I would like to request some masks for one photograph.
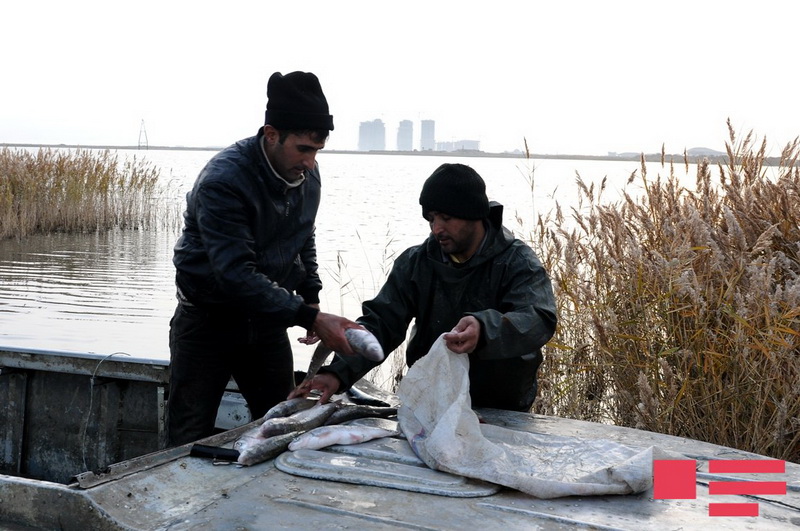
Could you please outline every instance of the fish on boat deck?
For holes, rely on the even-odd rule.
[[[285,400],[284,400],[268,410],[262,420],[266,421],[273,418],[286,417],[290,416],[294,414],[311,408],[318,403],[317,399],[301,397]]]
[[[369,394],[353,386],[346,391],[348,398],[354,403],[362,405],[382,407],[394,407],[387,402]]]
[[[379,407],[335,401],[320,405],[317,399],[301,397],[286,400],[271,408],[263,418],[261,423],[242,435],[234,444],[234,449],[239,452],[237,463],[247,467],[273,458],[289,448],[290,443],[301,436],[322,427],[338,429],[320,432],[295,445],[316,445],[320,448],[334,444],[353,444],[381,437],[396,435],[398,431],[370,426],[341,426],[340,423],[363,418],[384,418],[396,415],[397,407]]]
[[[343,404],[326,420],[325,425],[332,425],[341,424],[352,420],[369,417],[386,418],[393,416],[397,414],[397,408],[393,407],[376,407],[367,405],[353,404]]]
[[[279,417],[266,420],[259,428],[260,435],[266,438],[276,435],[280,435],[292,432],[304,432],[323,425],[328,419],[341,405],[337,402],[330,402],[325,404],[317,404],[310,408],[286,417]]]
[[[398,435],[397,431],[376,427],[348,425],[331,425],[316,428],[298,436],[289,444],[288,449],[294,451],[301,449],[307,449],[316,450],[337,444],[342,445],[356,444],[379,438]]]
[[[342,403],[338,401],[320,404],[308,399],[301,399],[307,402],[314,402],[313,406],[282,417],[271,417],[242,435],[234,444],[234,449],[239,451],[238,464],[248,466],[272,459],[287,449],[293,440],[320,427],[334,427],[349,428],[349,432],[339,429],[325,432],[323,439],[314,439],[314,444],[326,443],[318,448],[334,444],[353,444],[381,436],[389,436],[398,432],[384,429],[385,435],[380,435],[375,426],[342,426],[340,423],[362,418],[386,418],[396,414],[397,409],[392,407],[375,407],[363,405]],[[296,398],[279,403],[275,412],[287,412],[297,408]],[[360,428],[371,428],[364,431]],[[323,432],[316,435],[321,437]]]
[[[289,445],[301,432],[291,432],[279,435],[268,437],[261,436],[257,428],[244,434],[234,443],[234,449],[240,451],[237,460],[238,465],[250,466],[276,457],[285,451]]]
[[[248,466],[262,462],[275,457],[287,449],[290,442],[299,435],[320,426],[338,409],[340,404],[335,402],[324,404],[317,404],[310,408],[305,409],[288,416],[270,418],[243,434],[234,444],[234,449],[239,451],[238,464]],[[293,407],[287,405],[282,410],[287,411]]]

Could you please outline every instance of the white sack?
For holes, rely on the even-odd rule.
[[[430,468],[490,482],[516,489],[540,498],[637,493],[652,487],[652,463],[655,451],[658,458],[670,458],[653,446],[646,449],[628,447],[612,441],[528,433],[480,423],[476,414],[472,411],[469,393],[469,356],[451,353],[440,336],[427,355],[413,365],[401,382],[398,392],[401,403],[398,413],[399,426],[416,453]]]

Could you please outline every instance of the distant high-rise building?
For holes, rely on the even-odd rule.
[[[360,123],[359,132],[359,151],[385,150],[385,127],[383,122],[379,118],[374,120]]]
[[[421,126],[420,149],[423,151],[433,151],[435,148],[435,120],[421,120]]]
[[[412,151],[413,147],[413,123],[409,120],[401,120],[397,132],[397,151]]]

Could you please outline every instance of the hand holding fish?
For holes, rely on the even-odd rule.
[[[361,325],[346,318],[323,312],[319,312],[314,322],[313,328],[308,337],[312,334],[316,335],[329,350],[338,352],[344,355],[354,355],[353,349],[345,336],[345,330],[352,328],[364,329]]]
[[[474,351],[477,347],[481,331],[481,324],[474,316],[464,316],[456,325],[451,332],[444,334],[444,338],[447,348],[453,352],[459,354],[467,354]]]
[[[320,403],[326,403],[332,394],[337,392],[342,383],[334,376],[332,381],[322,376],[315,378],[318,371],[332,351],[323,341],[316,349],[312,357],[308,370],[304,379],[287,398],[306,397],[312,390],[316,389],[321,391]],[[359,328],[349,328],[344,331],[344,336],[352,352],[374,362],[381,362],[384,358],[384,352],[376,337],[371,333],[359,325]]]

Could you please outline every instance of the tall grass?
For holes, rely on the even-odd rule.
[[[159,170],[140,160],[134,159],[120,164],[116,155],[108,151],[98,152],[83,150],[74,151],[41,149],[36,152],[3,148],[0,152],[0,238],[21,237],[36,233],[97,231],[114,228],[131,229],[153,229],[159,224],[175,224],[174,214],[164,213],[163,191],[159,186]]]
[[[388,278],[396,254],[392,247],[394,240],[387,226],[386,241],[383,248],[378,271],[374,270],[369,256],[365,253],[363,263],[368,267],[370,283],[366,283],[366,275],[362,279],[365,283],[357,284],[351,274],[341,252],[337,252],[337,262],[335,270],[328,269],[327,273],[339,287],[339,315],[348,315],[345,306],[345,299],[354,297],[359,306],[367,299],[374,297]],[[383,363],[369,371],[363,378],[388,392],[395,393],[406,371],[405,354],[405,342],[393,351],[385,353],[387,358]],[[360,234],[356,231],[357,238],[363,250],[365,249]]]
[[[590,187],[578,176],[580,203],[565,214],[559,205],[547,215],[539,215],[530,240],[553,279],[560,320],[557,333],[546,349],[534,412],[611,423],[697,439],[800,463],[800,171],[796,165],[800,151],[797,139],[784,148],[778,168],[765,167],[766,142],[757,145],[752,133],[739,141],[729,123],[728,162],[714,168],[706,161],[698,163],[693,186],[686,186],[689,164],[661,160],[665,175],[649,176],[643,160],[641,173],[632,175],[620,199],[604,201],[604,183]],[[634,180],[640,185],[638,194],[629,191]]]

